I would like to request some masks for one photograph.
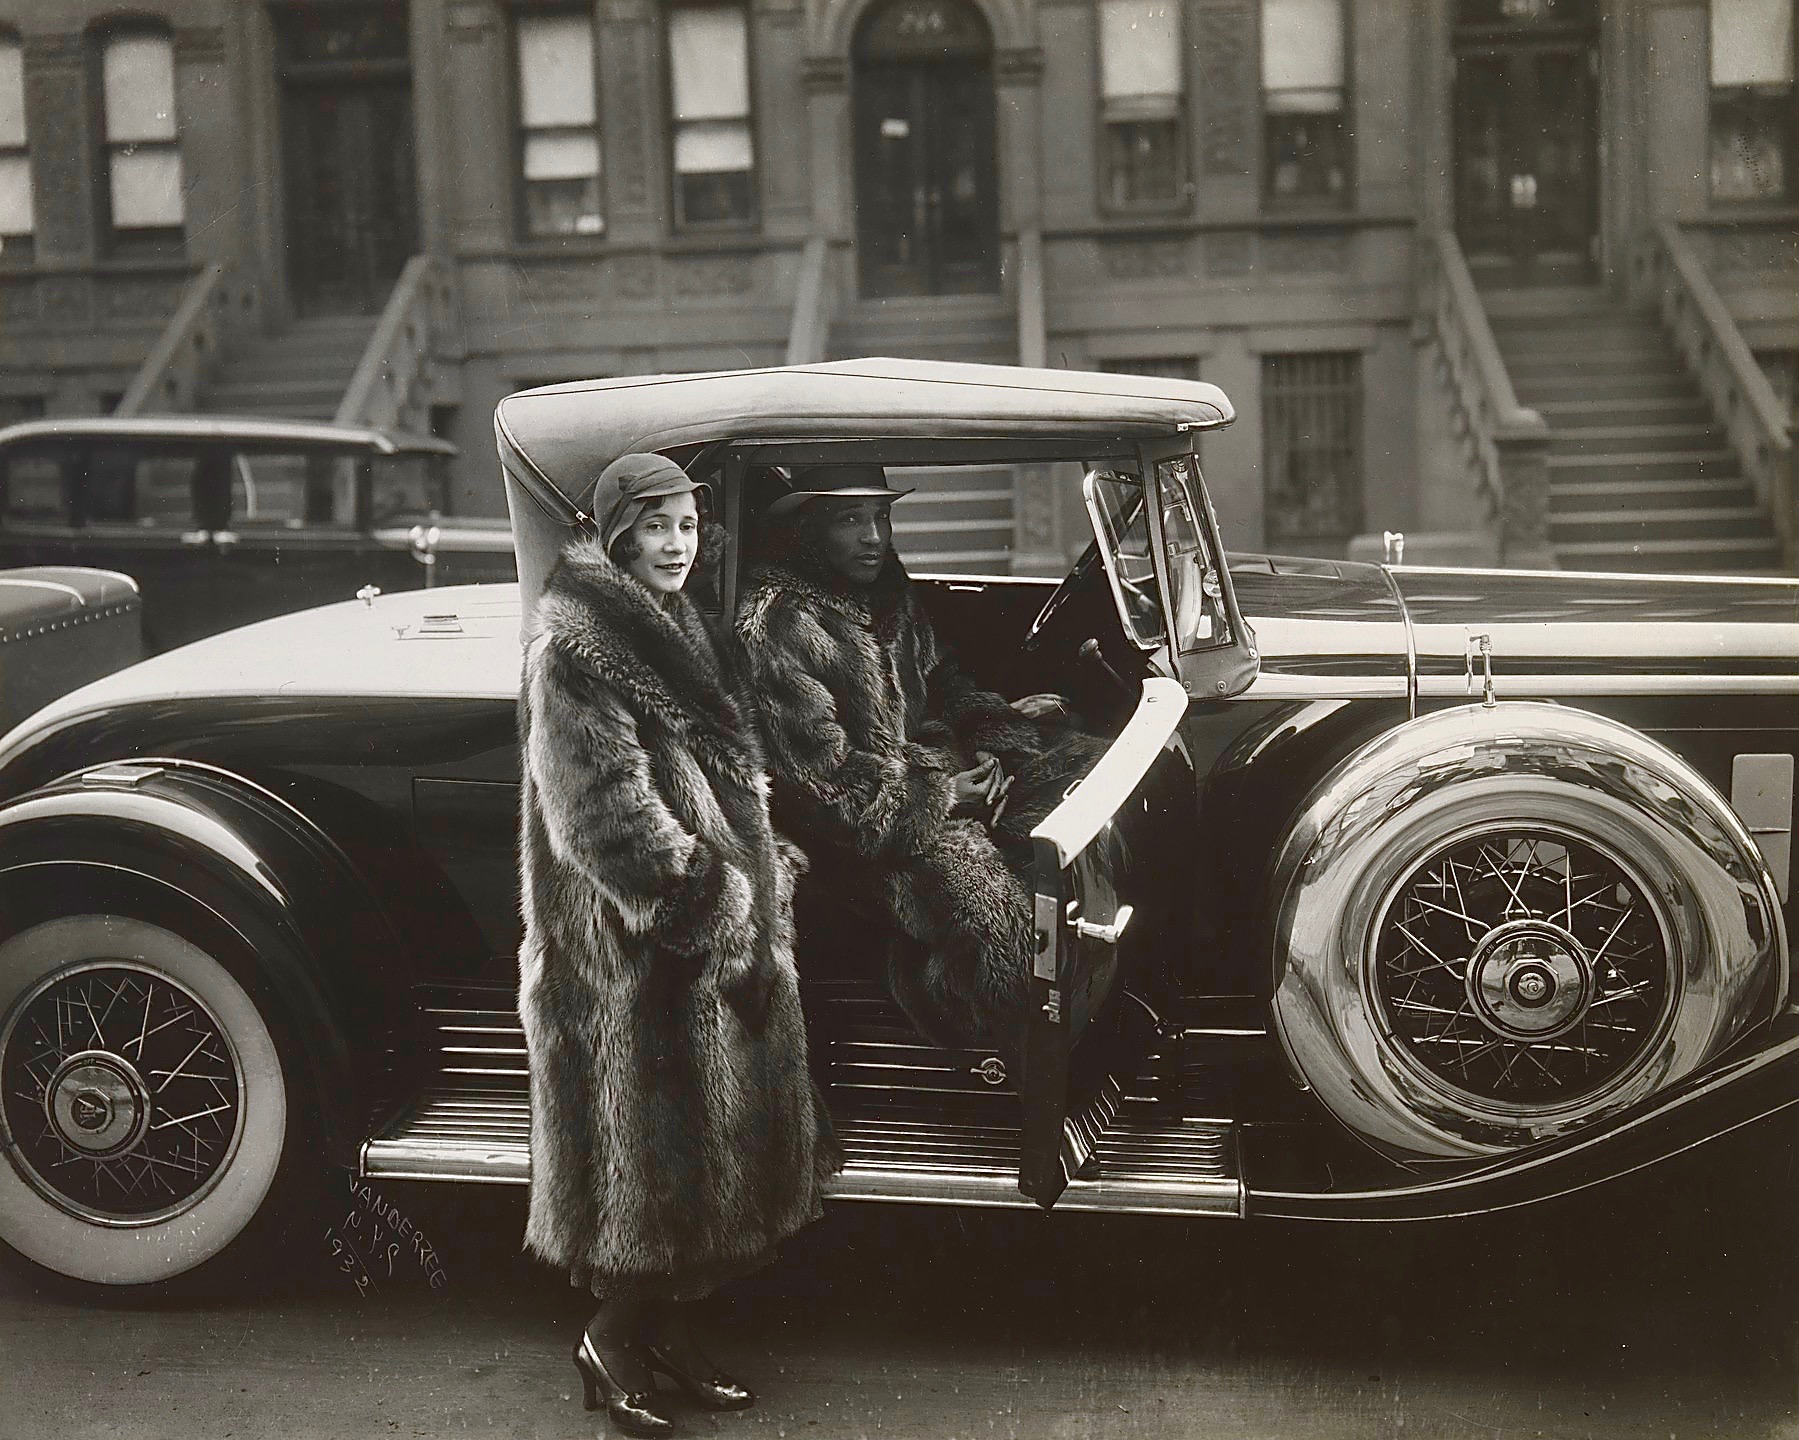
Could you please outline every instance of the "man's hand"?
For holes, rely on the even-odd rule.
[[[1005,777],[996,757],[988,752],[977,752],[977,765],[971,769],[957,773],[952,778],[955,799],[952,813],[965,814],[983,814],[989,810]]]
[[[1043,692],[1025,696],[1011,702],[1011,708],[1028,718],[1040,718],[1047,715],[1066,715],[1069,709],[1067,700],[1061,695],[1049,692]]]

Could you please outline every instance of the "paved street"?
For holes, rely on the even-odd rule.
[[[714,1302],[707,1326],[716,1352],[760,1388],[763,1402],[741,1417],[681,1412],[686,1434],[923,1437],[1608,1437],[1797,1436],[1794,1303],[1785,1280],[1799,1246],[1784,1219],[1799,1189],[1787,1155],[1687,1166],[1627,1208],[1596,1198],[1511,1218],[1445,1226],[1360,1230],[839,1206],[770,1273]],[[397,1252],[383,1235],[360,1287],[323,1245],[301,1256],[296,1279],[258,1296],[95,1309],[0,1278],[1,1437],[19,1437],[480,1436],[555,1437],[592,1435],[565,1351],[584,1313],[583,1298],[514,1254],[523,1210],[518,1192],[452,1195],[393,1186],[335,1219],[334,1234],[361,1231],[377,1214],[406,1232]]]

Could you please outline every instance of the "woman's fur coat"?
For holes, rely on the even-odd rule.
[[[940,643],[901,563],[892,551],[874,585],[863,590],[838,576],[797,524],[772,527],[738,609],[737,627],[763,720],[780,823],[842,887],[883,897],[886,910],[908,941],[888,947],[889,988],[924,1034],[943,1043],[1014,1046],[1027,997],[1033,940],[1027,845],[1011,845],[1012,865],[994,842],[1020,842],[1098,753],[1087,737],[1023,717],[999,696],[974,684]],[[976,750],[995,752],[1015,783],[995,836],[977,820],[952,817],[952,774],[973,764]]]
[[[601,1292],[631,1288],[685,1295],[753,1265],[820,1211],[821,1184],[834,1163],[827,1119],[809,1073],[793,956],[792,887],[805,859],[770,829],[763,750],[731,660],[684,595],[659,599],[587,540],[572,546],[551,578],[539,612],[542,634],[527,653],[521,708],[523,778],[522,899],[525,929],[518,1000],[530,1057],[532,1174],[526,1248]]]

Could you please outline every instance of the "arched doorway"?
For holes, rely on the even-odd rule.
[[[992,37],[984,17],[969,0],[878,0],[859,21],[853,44],[854,145],[861,291],[866,296],[979,293],[998,289],[998,215]]]

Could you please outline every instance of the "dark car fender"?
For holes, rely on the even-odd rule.
[[[211,766],[180,760],[136,760],[87,768],[0,806],[0,902],[43,892],[54,871],[87,892],[141,899],[152,895],[198,908],[235,934],[254,974],[249,979],[272,1000],[278,1024],[290,1033],[318,1107],[329,1158],[351,1164],[371,1109],[397,1090],[413,1049],[408,953],[374,895],[339,848],[296,809],[249,780]]]

